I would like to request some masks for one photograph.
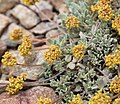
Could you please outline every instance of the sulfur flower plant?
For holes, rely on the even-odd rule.
[[[82,44],[77,45],[72,48],[72,52],[75,58],[83,58],[84,54],[85,45],[81,43]]]
[[[19,90],[23,89],[23,83],[25,79],[26,81],[26,73],[22,73],[19,77],[18,75],[17,78],[11,77],[9,79],[9,83],[6,88],[6,90],[8,93],[9,94],[16,94]]]
[[[53,104],[51,99],[49,98],[45,98],[42,96],[38,99],[37,104]]]
[[[28,54],[32,54],[32,41],[30,37],[28,36],[24,36],[22,40],[22,44],[18,47],[18,51],[19,51],[21,56],[24,56]]]
[[[14,29],[10,34],[10,39],[14,41],[21,39],[23,35],[23,33],[22,29],[18,28],[19,29]]]
[[[112,28],[118,31],[119,35],[120,33],[120,15],[117,16],[117,18],[116,16],[114,20],[112,20]]]
[[[58,46],[53,45],[51,46],[50,46],[49,50],[44,53],[44,57],[47,62],[50,63],[54,62],[60,55],[62,52],[63,51],[59,50]]]
[[[116,65],[120,65],[120,50],[117,49],[117,51],[116,49],[114,54],[110,54],[107,56],[105,56],[105,60],[106,66],[109,66],[109,68],[112,68],[116,66]]]
[[[117,78],[110,83],[110,87],[109,88],[111,92],[116,93],[120,93],[120,74]]]
[[[29,5],[34,5],[35,3],[41,1],[39,0],[22,0],[22,2],[26,5],[31,6]]]
[[[13,66],[17,65],[17,61],[15,57],[14,56],[13,57],[11,53],[7,52],[5,52],[5,54],[1,57],[3,57],[1,61],[4,65],[12,67]]]
[[[113,11],[109,4],[111,1],[107,0],[99,0],[96,4],[91,6],[91,9],[93,12],[98,11],[98,18],[103,19],[101,20],[107,21],[111,19],[112,19],[113,15]]]
[[[72,101],[69,102],[69,104],[83,104],[83,102],[79,94],[76,95],[75,94],[72,100]]]
[[[90,99],[89,104],[111,104],[111,100],[109,96],[104,93],[102,93],[102,90],[100,90],[94,95],[96,96],[94,96]]]
[[[67,28],[75,28],[79,27],[80,21],[81,20],[78,20],[76,16],[72,15],[74,16],[71,16],[67,17],[66,21],[65,22]]]
[[[113,103],[114,104],[120,104],[120,98],[116,98]]]
[[[119,75],[120,69],[120,46],[119,48],[120,40],[120,36],[118,35],[120,30],[119,23],[119,16],[120,10],[118,9],[119,5],[117,1],[113,0],[64,0],[69,9],[69,14],[62,14],[59,16],[62,21],[59,28],[61,28],[62,34],[55,38],[46,39],[50,44],[49,48],[45,51],[43,56],[44,58],[44,63],[40,65],[44,68],[45,72],[41,77],[40,75],[40,80],[44,78],[48,85],[49,83],[49,87],[53,88],[58,95],[61,99],[62,104],[113,104],[119,104],[119,96],[120,90],[119,86],[120,86],[119,76],[115,80],[115,76]],[[13,32],[11,36],[14,40],[18,39],[22,37],[22,44],[18,48],[18,52],[19,50],[21,56],[28,59],[25,62],[25,66],[29,66],[32,67],[31,60],[28,64],[29,59],[28,56],[31,58],[34,52],[40,52],[33,49],[37,48],[32,45],[32,39],[28,36],[22,36],[21,31],[17,30],[17,32]],[[18,78],[10,77],[10,84],[6,89],[10,94],[14,94],[23,88],[24,80],[21,80],[22,77],[16,77]],[[16,59],[11,54],[7,53],[3,56],[2,62],[6,65],[17,65]],[[41,97],[38,100],[37,104],[53,104],[52,99]],[[27,5],[33,5],[39,1],[31,0],[31,1],[23,0],[23,3]],[[37,66],[36,64],[32,66]],[[103,91],[99,89],[103,89]],[[118,32],[114,31],[117,30]],[[38,58],[36,54],[36,57]],[[17,64],[20,65],[22,64]]]

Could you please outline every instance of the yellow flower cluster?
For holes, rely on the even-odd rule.
[[[119,32],[120,35],[120,15],[117,16],[119,17],[117,17],[113,20],[112,21],[112,28],[113,28]]]
[[[68,16],[65,22],[65,23],[68,29],[69,28],[75,28],[79,27],[80,22],[77,18],[76,16],[69,16],[69,18]]]
[[[72,48],[72,52],[75,58],[83,58],[84,54],[85,45],[81,43],[82,44],[79,44],[75,46]]]
[[[35,3],[41,1],[39,0],[22,0],[22,2],[26,5],[34,5]]]
[[[118,98],[114,100],[113,104],[120,104],[120,98]]]
[[[18,51],[19,51],[21,56],[25,56],[25,55],[33,53],[31,52],[32,46],[32,41],[30,37],[28,36],[24,36],[22,40],[22,44],[18,47]]]
[[[59,56],[62,52],[63,51],[59,50],[58,46],[53,45],[49,47],[51,48],[50,49],[44,53],[44,57],[47,62],[50,63],[54,62]]]
[[[22,29],[18,28],[19,29],[15,29],[11,32],[10,37],[11,40],[18,40],[22,38],[23,34]]]
[[[97,94],[93,97],[90,99],[89,104],[111,104],[111,98],[104,93],[102,93],[102,90],[99,90]]]
[[[79,94],[73,96],[75,97],[73,98],[72,101],[69,102],[69,104],[83,104],[83,102]]]
[[[120,93],[120,74],[119,77],[118,77],[114,80],[112,81],[109,88],[111,92],[116,93]]]
[[[117,49],[114,54],[110,54],[107,56],[105,56],[105,61],[107,67],[108,65],[110,69],[111,68],[115,67],[115,65],[120,65],[120,50]]]
[[[13,57],[11,53],[7,52],[5,52],[5,53],[2,57],[2,58],[1,62],[5,65],[8,66],[12,66],[17,65],[17,61],[15,57],[14,56]]]
[[[44,98],[44,100],[42,96],[38,99],[37,104],[52,104],[52,100],[48,98]]]
[[[99,0],[96,4],[91,6],[91,9],[93,12],[98,11],[98,15],[100,15],[98,17],[103,20],[106,21],[110,20],[113,16],[113,11],[109,4],[112,0]]]
[[[26,73],[22,73],[19,77],[18,75],[17,78],[12,77],[10,78],[9,79],[9,84],[7,85],[6,90],[8,93],[9,94],[14,94],[18,92],[19,90],[23,89],[23,83],[25,79],[26,81]]]

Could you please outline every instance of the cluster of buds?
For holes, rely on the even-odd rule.
[[[80,23],[80,22],[77,18],[76,16],[68,16],[65,22],[65,23],[68,29],[69,28],[72,29],[70,28],[75,28],[79,27]]]
[[[85,45],[82,43],[81,43],[77,45],[72,48],[72,52],[75,58],[78,58],[76,59],[81,58],[79,59],[83,58],[84,54]]]
[[[54,62],[59,56],[62,52],[63,51],[59,50],[58,46],[53,45],[51,46],[50,46],[49,50],[44,53],[44,57],[47,62],[50,63]]]
[[[26,81],[26,73],[22,73],[19,77],[18,75],[17,78],[12,77],[10,78],[9,79],[9,83],[6,88],[6,90],[8,93],[9,94],[14,94],[18,92],[19,90],[23,89],[23,84],[25,79]]]
[[[116,79],[112,81],[109,88],[111,92],[116,93],[120,93],[120,74]]]
[[[23,35],[23,33],[22,29],[18,28],[19,29],[14,29],[10,34],[10,39],[14,41],[21,39]]]
[[[4,65],[12,67],[13,66],[17,65],[17,62],[16,57],[12,56],[12,54],[8,52],[4,52],[6,53],[2,56],[2,60],[1,61]]]
[[[119,32],[120,35],[120,15],[119,15],[113,20],[112,21],[112,28],[113,28]]]
[[[69,101],[69,104],[83,104],[83,102],[80,95],[78,93],[76,96],[75,94],[72,100],[73,101]]]
[[[102,93],[102,90],[99,90],[97,94],[96,92],[96,95],[91,98],[88,104],[111,104],[111,98],[104,93]]]
[[[93,12],[98,11],[98,15],[100,15],[98,17],[103,20],[106,21],[110,20],[113,16],[113,11],[109,4],[113,1],[111,0],[99,0],[96,4],[91,6],[91,9]]]
[[[109,66],[109,68],[112,68],[116,66],[116,65],[120,65],[120,50],[117,49],[114,54],[110,54],[107,56],[105,56],[105,60],[106,66]]]
[[[118,98],[114,100],[113,104],[120,104],[120,98]]]
[[[39,0],[22,0],[23,4],[30,6],[30,5],[34,5],[35,3],[41,1]]]
[[[42,96],[38,99],[37,104],[52,104],[52,100],[49,98],[43,98]]]
[[[24,56],[28,54],[32,54],[31,50],[32,52],[32,41],[30,37],[28,36],[24,36],[22,40],[22,44],[18,47],[18,51],[19,51],[21,56]]]

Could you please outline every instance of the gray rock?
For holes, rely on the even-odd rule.
[[[12,22],[11,19],[6,16],[2,14],[0,14],[0,36],[1,34],[6,27]]]
[[[12,41],[10,38],[10,34],[14,29],[18,28],[22,28],[23,32],[25,35],[29,35],[29,36],[33,37],[33,34],[27,30],[20,26],[14,23],[11,23],[13,24],[9,24],[11,25],[9,26],[7,31],[2,35],[1,40],[5,42],[7,46],[14,47],[15,47],[22,42],[20,41],[22,40],[16,41]]]
[[[53,7],[50,3],[44,0],[39,0],[41,1],[36,3],[36,4],[40,11],[38,11],[38,10],[34,5],[30,7],[30,8],[34,10],[38,13],[42,10],[47,9],[52,11]]]
[[[14,73],[15,76],[17,76],[24,72],[27,74],[27,79],[34,80],[38,80],[40,77],[44,72],[45,71],[42,66],[31,66],[34,65],[41,65],[44,61],[43,54],[45,50],[44,50],[42,51],[41,51],[33,53],[34,54],[30,56],[32,60],[31,63],[30,63],[26,66],[23,66],[19,65],[21,66],[16,66]],[[19,64],[25,64],[26,65],[25,60],[23,56],[20,56],[19,52],[17,51],[10,51],[11,54],[15,56],[17,61],[18,61]]]
[[[19,0],[0,0],[0,13],[4,13],[11,8],[14,7]]]
[[[4,41],[0,41],[0,58],[1,58],[3,54],[7,48],[7,47]]]
[[[43,34],[49,31],[50,30],[54,29],[55,27],[56,29],[56,24],[49,22],[45,22],[47,23],[43,22],[41,23],[31,30],[31,32],[32,32],[36,34]]]
[[[56,9],[57,10],[59,11],[59,7],[60,8],[63,3],[64,5],[64,0],[48,0]]]
[[[34,5],[30,7],[31,9],[34,10],[35,12],[38,13],[42,21],[47,20],[47,18],[50,18],[50,19],[53,18],[54,14],[52,10],[53,9],[53,6],[48,2],[43,0],[40,0],[40,2],[36,3],[36,6]],[[45,14],[47,16],[47,18],[43,14]],[[37,6],[37,8],[36,7]]]
[[[68,14],[69,12],[69,10],[66,4],[62,4],[60,8],[59,9],[60,14],[64,14],[62,13]]]
[[[0,97],[0,104],[36,104],[37,101],[41,96],[46,97],[52,99],[52,102],[56,101],[58,98],[58,97],[55,93],[55,92],[52,88],[40,86],[36,87],[34,87],[26,91],[22,92],[21,91],[18,95],[14,95],[10,96],[6,93],[1,94]],[[58,101],[53,104],[61,104],[61,100],[58,100]]]
[[[20,21],[20,22],[24,27],[29,29],[30,28],[34,27],[35,26],[40,22],[40,18],[36,15],[36,13],[26,7],[22,5],[17,5],[16,7],[11,10],[11,14]]]

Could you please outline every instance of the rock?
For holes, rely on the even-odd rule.
[[[0,59],[7,48],[6,44],[5,43],[5,42],[0,40]]]
[[[43,9],[45,10],[41,10],[41,11],[44,15],[40,14],[40,17],[42,21],[48,20],[48,18],[51,19],[54,17],[54,14],[51,10],[47,9]],[[45,14],[47,16],[44,16]]]
[[[29,35],[29,36],[33,37],[33,34],[27,30],[20,26],[14,23],[11,23],[13,24],[9,24],[11,25],[9,26],[7,31],[2,35],[1,40],[5,42],[7,46],[14,47],[16,47],[19,43],[20,45],[21,41],[12,41],[10,38],[10,34],[14,29],[18,28],[22,28],[23,32],[25,35]]]
[[[26,7],[22,5],[17,5],[16,7],[11,10],[11,14],[20,21],[20,22],[25,28],[29,29],[37,25],[40,21],[40,19],[38,15],[34,12]]]
[[[14,95],[10,96],[6,93],[2,93],[0,96],[0,104],[36,104],[37,101],[41,96],[46,97],[52,99],[52,102],[56,101],[58,98],[59,97],[55,94],[54,90],[48,87],[38,86],[39,87],[34,87],[26,91],[22,92],[21,91],[18,95]],[[55,103],[53,104],[61,104],[61,100],[59,100]]]
[[[62,13],[68,14],[69,12],[69,10],[66,4],[62,4],[60,8],[59,9],[60,14],[64,14]]]
[[[31,32],[35,33],[36,34],[43,34],[47,32],[52,29],[56,28],[56,24],[49,22],[43,22],[41,23],[31,30]]]
[[[4,29],[11,23],[11,19],[6,16],[2,14],[0,14],[0,35],[1,35]],[[0,8],[1,8],[1,7],[0,6]]]
[[[19,0],[0,0],[0,13],[4,13],[11,8],[14,7]]]
[[[39,0],[41,1],[36,3],[36,4],[40,11],[46,9],[51,10],[52,12],[53,7],[50,3],[44,0]],[[34,6],[29,7],[34,10],[38,13],[39,13],[38,9],[33,5]]]
[[[44,61],[44,59],[43,54],[45,50],[41,50],[41,51],[33,53],[34,54],[29,57],[33,57],[32,60],[31,64],[30,62],[29,65],[25,66],[16,66],[15,70],[16,69],[14,72],[14,75],[17,76],[24,72],[27,74],[27,79],[32,80],[38,80],[40,77],[44,72],[45,71],[42,66],[31,66],[34,65],[41,65]],[[12,52],[12,56],[13,54],[16,58],[19,64],[25,64],[25,60],[24,57],[20,56],[20,55],[18,51],[10,51],[11,54]]]
[[[64,5],[64,0],[56,0],[58,1],[54,0],[48,0],[56,9],[57,10],[59,11],[59,7],[60,8],[63,3]]]
[[[33,10],[38,13],[42,21],[47,20],[47,18],[41,14],[45,14],[48,18],[50,18],[50,19],[54,17],[54,14],[52,10],[53,9],[53,6],[49,3],[46,1],[41,0],[40,2],[36,3],[36,4],[38,8],[36,8],[36,6],[33,5],[33,6],[30,7]],[[39,8],[39,9],[38,9]],[[41,13],[42,12],[42,13]]]

